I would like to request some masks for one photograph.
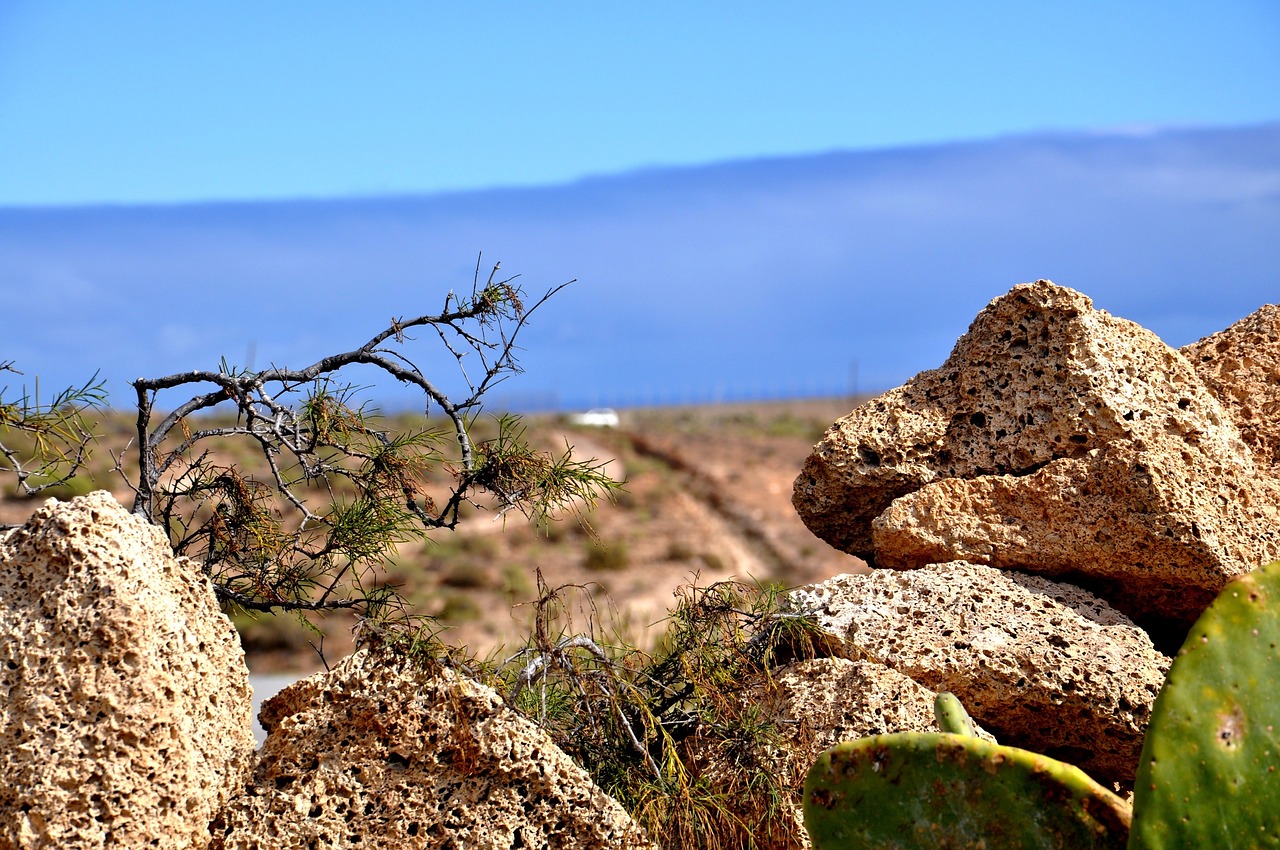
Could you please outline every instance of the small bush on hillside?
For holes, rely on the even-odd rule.
[[[247,652],[266,653],[278,652],[293,655],[309,650],[319,643],[320,635],[309,622],[296,616],[279,616],[256,614],[249,612],[237,612],[230,617],[236,628],[242,645]]]
[[[530,578],[528,568],[521,564],[509,563],[501,568],[501,589],[509,604],[516,604],[530,601],[534,598],[535,588]]]
[[[460,592],[446,591],[441,597],[442,603],[436,616],[445,624],[457,624],[474,621],[480,618],[482,612],[479,604],[472,595]]]
[[[669,542],[666,550],[664,554],[665,559],[670,561],[681,562],[689,561],[695,557],[696,553],[693,547],[685,541],[673,539]]]
[[[470,561],[461,561],[450,566],[441,578],[440,583],[445,586],[460,589],[479,589],[491,586],[492,579],[488,570],[483,566]]]
[[[607,542],[599,540],[587,540],[584,567],[593,572],[602,571],[618,571],[626,568],[630,563],[629,547],[625,540],[615,540]]]
[[[29,481],[38,487],[38,492],[23,495],[25,499],[37,499],[52,498],[64,501],[86,495],[99,489],[93,479],[83,474],[78,474],[72,477],[58,481],[50,482],[43,478],[33,478]]]
[[[472,533],[458,536],[459,550],[478,559],[489,560],[497,556],[501,548],[497,540],[486,534]]]
[[[707,569],[713,572],[723,572],[725,568],[724,560],[719,554],[711,552],[704,552],[700,554],[700,558]]]
[[[617,494],[615,501],[619,507],[628,510],[634,510],[639,506],[640,502],[633,493],[625,489],[621,489]]]

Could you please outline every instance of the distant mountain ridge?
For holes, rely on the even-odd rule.
[[[469,286],[478,252],[517,273],[532,292],[574,277],[580,280],[538,313],[524,340],[526,374],[502,388],[513,399],[543,398],[570,405],[843,391],[856,379],[861,388],[886,388],[941,362],[970,316],[1015,283],[1044,276],[1093,296],[1099,307],[1146,325],[1177,346],[1211,333],[1280,296],[1280,123],[1252,127],[1165,130],[1142,134],[1050,133],[944,145],[753,160],[593,177],[558,186],[373,198],[60,208],[0,208],[0,292],[12,314],[0,355],[49,384],[79,380],[102,367],[118,405],[129,403],[128,378],[215,366],[219,358],[298,364],[359,344],[396,316],[436,310],[446,290]],[[379,387],[371,394],[396,404],[397,387]]]

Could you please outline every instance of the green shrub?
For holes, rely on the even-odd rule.
[[[688,561],[695,557],[696,553],[694,549],[685,541],[672,539],[669,543],[664,554],[666,560],[680,562]]]
[[[460,589],[480,589],[490,587],[493,583],[488,570],[484,567],[471,561],[460,561],[451,565],[445,572],[441,579],[441,584],[448,587]]]
[[[37,495],[29,498],[53,498],[64,501],[86,495],[99,489],[91,478],[81,475],[77,475],[68,479],[49,484],[41,489]],[[37,480],[32,483],[38,487],[41,483]]]
[[[796,437],[801,438],[808,442],[815,443],[821,439],[826,430],[828,422],[802,418],[790,413],[786,413],[775,418],[769,422],[765,430],[767,435],[773,437]]]
[[[458,547],[461,551],[479,558],[490,559],[495,558],[499,553],[501,547],[496,539],[492,535],[470,533],[472,534],[458,535]]]
[[[607,543],[603,541],[593,540],[587,542],[585,558],[585,567],[592,571],[615,571],[624,569],[630,564],[629,548],[626,540],[616,540]]]
[[[456,624],[475,621],[480,618],[482,611],[480,605],[471,594],[452,592],[445,592],[442,597],[443,604],[437,616],[443,623]]]
[[[719,554],[710,552],[702,552],[700,557],[707,569],[713,572],[722,572],[725,568],[724,560]]]
[[[321,637],[320,630],[305,619],[297,616],[283,616],[263,615],[242,611],[231,613],[230,618],[239,635],[242,646],[247,653],[296,653],[305,650]]]
[[[535,589],[528,575],[527,569],[519,564],[509,563],[502,566],[500,579],[502,591],[509,603],[528,601],[532,599]]]
[[[816,656],[818,639],[813,619],[782,611],[780,590],[724,581],[706,588],[682,588],[660,648],[648,656],[618,638],[606,639],[593,624],[579,631],[568,616],[573,611],[597,612],[588,588],[579,586],[551,591],[540,585],[535,630],[526,649],[513,658],[515,664],[499,672],[496,687],[547,730],[558,745],[585,767],[599,786],[618,800],[660,847],[745,848],[788,846],[794,834],[792,791],[784,787],[771,762],[780,740],[775,718],[761,707],[755,688],[772,686],[768,672],[778,664]],[[697,735],[702,753],[718,752],[725,756],[713,780],[703,759],[685,746],[691,735]]]

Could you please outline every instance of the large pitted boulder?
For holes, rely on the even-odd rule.
[[[254,750],[248,672],[234,627],[220,611],[210,583],[194,562],[174,558],[164,536],[154,527],[127,513],[108,493],[98,492],[66,503],[48,502],[0,542],[0,748],[0,848],[207,847],[209,824],[244,780]]]
[[[1275,474],[1280,474],[1280,305],[1267,305],[1224,330],[1179,350],[1189,360],[1207,386],[1223,404],[1259,463],[1269,465]]]
[[[1132,783],[1151,707],[1170,660],[1155,650],[1146,634],[1105,603],[1082,589],[1032,575],[1001,571],[981,565],[957,562],[906,572],[879,570],[868,574],[839,576],[792,593],[790,603],[795,609],[815,612],[821,626],[845,641],[851,652],[894,669],[931,691],[951,691],[959,697],[973,717],[1003,742],[1051,755],[1077,765],[1101,781]]]
[[[230,803],[215,830],[214,848],[305,847],[384,848],[623,848],[651,846],[631,818],[534,724],[506,706],[494,690],[445,670],[432,676],[387,653],[361,650],[330,669],[287,688],[265,704],[259,716],[268,733],[255,773],[241,795]]]
[[[1044,280],[1017,286],[982,310],[941,368],[922,374],[838,420],[816,447],[796,481],[793,503],[815,535],[878,566],[904,569],[959,559],[1074,580],[1100,592],[1129,615],[1192,621],[1228,580],[1280,556],[1280,489],[1266,466],[1262,470],[1226,410],[1186,359],[1143,328],[1095,309],[1088,297]]]

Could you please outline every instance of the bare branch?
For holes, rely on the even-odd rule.
[[[358,348],[328,355],[298,370],[276,365],[257,371],[236,369],[223,361],[216,371],[198,370],[135,380],[138,475],[132,511],[167,529],[176,552],[199,559],[228,602],[253,610],[321,610],[361,606],[363,576],[386,557],[394,545],[440,528],[455,529],[464,506],[483,494],[493,496],[500,512],[516,508],[535,520],[611,492],[617,486],[596,462],[542,454],[528,447],[514,418],[497,419],[497,437],[476,444],[471,431],[484,394],[519,369],[516,341],[529,317],[567,284],[556,285],[527,307],[515,276],[503,276],[497,263],[482,282],[479,262],[469,295],[448,294],[439,313],[394,318]],[[342,382],[343,369],[367,366],[420,392],[426,409],[438,408],[448,420],[448,436],[434,427],[394,435],[377,415],[355,402],[355,388]],[[412,349],[417,328],[431,328],[459,365],[467,390],[462,400],[454,400],[416,365]],[[249,440],[265,461],[264,481],[250,479],[208,447]],[[189,393],[160,413],[157,401],[175,392]],[[433,469],[449,472],[443,485]]]

